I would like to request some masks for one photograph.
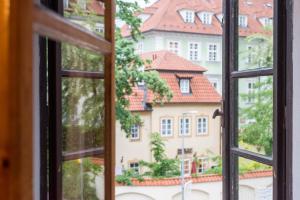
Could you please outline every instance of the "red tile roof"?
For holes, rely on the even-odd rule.
[[[158,71],[161,78],[166,81],[171,90],[173,94],[173,97],[169,103],[218,103],[221,101],[221,97],[203,73],[203,72],[207,70],[203,67],[195,64],[172,53],[165,51],[160,51],[158,52],[154,52],[142,54],[141,57],[145,60],[154,61],[146,67],[146,70],[154,70]],[[133,94],[129,97],[130,103],[129,110],[134,111],[144,111],[145,109],[143,104],[144,98],[144,88],[135,87],[133,90]],[[183,94],[180,89],[179,82],[180,78],[186,78],[190,79],[190,84],[191,94]],[[147,99],[146,103],[151,103],[154,98],[152,92],[148,90],[147,93]]]
[[[100,0],[93,0],[89,2],[87,6],[87,8],[89,11],[93,11],[94,12],[98,15],[99,15],[103,16],[105,11],[104,4],[105,3],[98,1]]]
[[[144,60],[150,60],[151,62],[151,66],[146,66],[146,68],[149,68],[157,70],[161,70],[184,71],[188,71],[203,72],[207,71],[207,69],[194,63],[171,52],[163,50],[163,51],[150,52],[142,54],[141,57]]]
[[[181,183],[181,178],[177,177],[175,178],[153,179],[154,178],[145,179],[144,181],[140,181],[135,179],[132,180],[133,186],[165,186],[180,185]],[[192,183],[203,183],[214,182],[218,182],[222,181],[222,176],[220,175],[216,175],[212,174],[210,175],[200,175],[197,177],[188,177],[184,180],[188,181],[192,180]],[[259,171],[254,171],[246,173],[242,175],[240,175],[240,179],[252,179],[257,178],[272,177],[272,171],[270,170],[261,170]],[[121,184],[117,184],[118,186],[123,185]]]
[[[150,6],[144,9],[143,14],[148,14],[151,16],[142,24],[141,31],[143,32],[152,31],[150,30],[168,31],[194,33],[220,35],[222,34],[222,29],[220,21],[219,21],[216,16],[222,13],[222,0],[159,0]],[[272,18],[273,16],[272,0],[240,0],[240,14],[248,16],[248,28],[240,28],[240,36],[247,36],[256,33],[268,33],[263,27],[261,23],[259,22],[259,18],[263,17],[267,17]],[[201,22],[201,21],[196,14],[195,19],[195,23],[185,23],[179,13],[181,9],[186,9],[193,10],[197,12],[205,11],[214,13],[212,20],[212,24],[208,25]],[[125,24],[122,28],[122,33],[125,37],[130,35],[130,28]]]
[[[99,1],[100,0],[92,0],[87,2],[87,7],[86,11],[88,12],[92,12],[98,15],[103,16],[104,16],[104,10],[105,12],[104,3]],[[75,0],[70,0],[70,4],[68,9],[67,7],[65,10],[71,12],[72,12],[72,3],[77,3],[77,1]]]

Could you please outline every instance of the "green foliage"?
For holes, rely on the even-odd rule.
[[[152,133],[151,136],[151,143],[150,141],[151,147],[151,151],[153,155],[155,161],[153,162],[140,161],[140,165],[146,167],[149,171],[146,172],[142,175],[147,176],[149,176],[154,178],[167,177],[171,177],[178,176],[180,175],[179,166],[179,160],[177,159],[168,159],[165,153],[165,146],[163,142],[159,133]]]
[[[241,126],[240,133],[240,141],[253,145],[259,152],[263,152],[267,155],[272,155],[272,148],[273,140],[272,135],[273,129],[273,81],[271,77],[259,77],[257,81],[254,85],[254,91],[248,94],[241,94],[241,100],[252,99],[255,101],[249,106],[244,106],[239,108],[241,113],[240,117],[252,121]],[[259,35],[253,35],[248,38],[248,41],[254,42],[255,41],[260,43],[251,50],[252,55],[254,55],[253,66],[260,67],[273,67],[273,40],[271,36]]]
[[[130,103],[127,97],[132,94],[132,88],[136,86],[140,82],[144,82],[145,86],[149,90],[153,92],[154,96],[153,103],[162,103],[168,101],[172,98],[172,93],[165,81],[160,78],[159,74],[155,71],[141,70],[145,63],[135,52],[135,46],[138,40],[142,38],[142,35],[139,29],[142,21],[136,15],[141,9],[136,2],[125,2],[122,0],[117,0],[118,10],[117,17],[126,23],[131,29],[131,38],[124,38],[121,34],[121,30],[117,27],[116,34],[115,48],[116,52],[116,68],[115,72],[116,82],[116,94],[117,98],[116,107],[116,118],[120,121],[121,127],[128,134],[132,125],[141,123],[140,117],[131,113],[128,109]]]
[[[103,171],[102,167],[91,162],[92,161],[88,158],[81,160],[82,164],[77,160],[64,162],[63,167],[63,195],[64,199],[73,200],[77,200],[82,198],[88,200],[98,200],[96,194],[95,181],[95,177]]]
[[[205,170],[204,174],[215,174],[222,175],[222,157],[220,156],[214,156],[216,157],[212,157],[211,160],[214,164],[215,162],[215,164],[212,168]]]
[[[122,184],[127,185],[129,185],[127,186],[132,185],[132,179],[134,178],[140,181],[140,182],[144,181],[144,178],[140,175],[131,169],[127,170],[124,170],[122,175],[117,175],[115,180],[117,181],[115,182]]]
[[[155,71],[147,71],[141,70],[144,65],[144,61],[135,52],[135,45],[142,36],[140,31],[141,21],[136,15],[141,9],[136,2],[128,2],[121,0],[117,0],[117,17],[131,27],[131,38],[124,38],[121,34],[121,30],[117,27],[115,44],[116,54],[115,72],[116,86],[116,118],[120,121],[121,127],[128,135],[133,124],[141,124],[140,116],[134,114],[128,110],[130,102],[129,103],[128,96],[132,95],[132,88],[136,86],[140,82],[144,82],[148,90],[152,91],[154,98],[152,103],[162,103],[168,101],[172,98],[172,93],[165,81],[160,78],[159,74]],[[74,79],[67,79],[63,81],[63,122],[70,124],[81,122],[85,127],[93,127],[97,126],[101,129],[103,125],[103,113],[104,107],[103,103],[104,97],[104,89],[103,82],[94,80]],[[64,69],[69,69],[87,71],[103,71],[103,57],[86,50],[69,45],[63,43],[62,48],[62,63]],[[64,12],[68,16],[79,16],[84,19],[84,24],[94,30],[96,22],[103,22],[103,18],[99,17],[94,13],[84,11],[76,4],[72,4],[72,12]],[[82,112],[79,117],[78,110],[79,100],[83,107]]]
[[[240,158],[239,161],[238,165],[239,169],[239,174],[242,174],[255,171],[266,170],[271,170],[271,167],[260,163],[242,158]],[[212,160],[215,164],[216,165],[209,169],[208,169],[203,173],[206,174],[215,174],[222,175],[222,157],[220,156],[215,156],[217,157],[213,157]]]

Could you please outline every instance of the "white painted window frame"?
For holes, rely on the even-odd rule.
[[[201,59],[200,48],[201,50],[201,43],[197,42],[188,42],[188,59],[192,61],[200,61]],[[194,47],[196,44],[198,48],[197,49],[191,48],[191,44]],[[195,54],[193,53],[197,52],[197,57],[195,60]]]
[[[160,133],[162,137],[168,137],[173,136],[173,120],[170,118],[161,118],[160,121]],[[165,123],[163,122],[165,119]],[[169,123],[170,120],[170,125]]]
[[[246,15],[239,15],[238,19],[238,23],[239,27],[245,28],[248,27],[248,16]]]
[[[190,79],[180,79],[179,82],[180,86],[180,90],[182,94],[189,94],[190,92]]]
[[[179,136],[190,136],[191,134],[191,126],[192,121],[190,117],[181,117],[179,120]],[[183,123],[183,118],[187,122]],[[182,124],[185,124],[185,127],[182,126],[184,125]]]
[[[212,62],[219,62],[220,60],[220,44],[218,43],[208,43],[207,46],[207,61]],[[210,56],[210,53],[214,53],[216,54],[215,56],[215,60],[212,60]],[[211,51],[210,46],[214,45],[216,46],[216,50],[212,50]]]
[[[180,55],[180,49],[181,45],[180,41],[172,40],[168,40],[167,43],[167,47],[168,51],[169,51],[178,55]],[[170,47],[171,42],[172,43],[177,43],[177,49],[174,48],[175,47]],[[177,54],[175,51],[177,50]]]
[[[208,116],[199,116],[197,117],[196,130],[197,128],[196,132],[197,136],[199,136],[208,135],[209,133],[209,121]],[[205,127],[204,124],[204,118],[206,122],[205,123]]]
[[[138,173],[140,173],[140,166],[138,162],[130,162],[129,164],[129,168],[133,170]],[[136,165],[137,163],[137,166],[133,166],[133,167],[130,165]]]
[[[136,124],[132,126],[130,130],[130,139],[133,140],[139,140],[140,138],[140,129],[139,125]],[[134,136],[135,135],[137,136]]]
[[[200,163],[199,165],[197,165],[197,169],[195,170],[197,170],[197,174],[203,174],[208,168],[209,163],[209,159],[206,157],[199,157],[196,159],[200,162],[201,162],[202,166],[201,164],[201,168],[199,167]],[[204,165],[205,163],[207,167],[204,167]],[[201,172],[198,171],[201,169]]]

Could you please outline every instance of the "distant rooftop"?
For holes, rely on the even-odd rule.
[[[158,31],[168,31],[177,32],[196,33],[214,35],[221,35],[222,33],[221,19],[222,13],[222,0],[159,0],[143,10],[140,14],[141,17],[143,14],[144,23],[142,24],[141,31],[145,32],[157,30]],[[240,29],[240,36],[246,36],[257,33],[266,33],[268,32],[264,27],[260,19],[265,18],[273,18],[273,4],[271,0],[240,0],[240,15],[247,16],[247,26]],[[180,10],[189,10],[193,12],[194,23],[186,23],[180,14]],[[213,14],[211,21],[211,24],[204,24],[199,17],[201,12],[207,12]],[[125,24],[122,28],[122,33],[125,37],[130,35],[130,28]]]
[[[166,51],[158,51],[156,52],[151,52],[142,54],[141,57],[146,61],[147,60],[151,61],[151,64],[146,64],[145,70],[154,70],[158,71],[161,78],[166,81],[173,93],[173,98],[169,103],[220,103],[221,97],[203,73],[207,70],[203,67],[195,64],[173,53]],[[129,96],[130,101],[130,105],[129,109],[132,111],[147,111],[143,103],[145,99],[144,93],[145,91],[143,87],[138,87],[136,86],[133,90],[132,96]],[[187,94],[183,94],[180,89],[180,79],[188,79],[190,83],[190,87],[191,93]],[[154,98],[152,92],[148,90],[147,95],[146,103],[151,103]]]

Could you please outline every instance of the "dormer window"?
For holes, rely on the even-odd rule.
[[[198,14],[198,16],[203,24],[212,24],[212,19],[213,13],[209,12],[202,12]]]
[[[190,79],[180,79],[180,87],[181,93],[185,93],[186,94],[190,93]]]
[[[186,11],[185,14],[185,22],[190,23],[194,23],[194,12],[192,11]]]
[[[239,26],[244,28],[248,26],[248,20],[247,16],[244,15],[240,15],[239,18],[238,22]]]
[[[224,16],[223,14],[219,14],[218,13],[217,18],[222,25]]]
[[[273,25],[273,19],[272,18],[264,17],[262,18],[259,19],[259,20],[261,24],[265,27],[269,27]]]
[[[195,14],[193,10],[182,10],[181,9],[180,14],[182,17],[185,23],[194,23],[195,18]]]

